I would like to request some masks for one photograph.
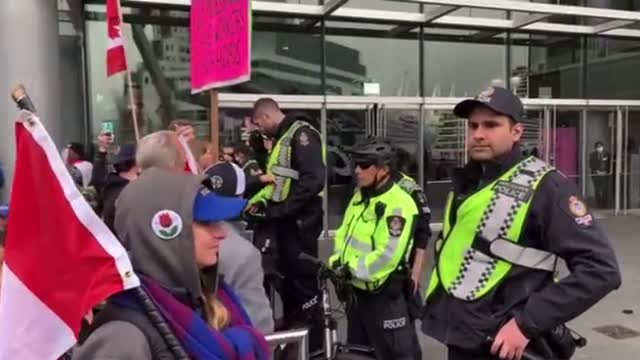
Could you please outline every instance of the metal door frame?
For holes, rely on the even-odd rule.
[[[251,108],[257,99],[263,97],[271,97],[284,109],[297,109],[320,110],[321,118],[321,131],[326,137],[327,131],[327,114],[329,110],[372,110],[374,104],[378,104],[378,111],[384,114],[385,110],[396,109],[418,110],[420,122],[418,140],[418,181],[423,184],[426,179],[424,171],[424,150],[425,146],[424,131],[428,115],[431,110],[451,112],[454,106],[464,98],[448,97],[393,97],[359,96],[286,95],[240,94],[221,93],[220,98],[220,108]],[[636,100],[537,99],[526,99],[522,99],[526,111],[535,110],[542,110],[542,123],[545,127],[543,132],[544,158],[549,159],[554,125],[557,121],[557,111],[574,109],[581,112],[579,137],[578,141],[580,157],[581,194],[586,195],[588,176],[588,150],[586,142],[588,111],[616,110],[615,130],[616,158],[614,215],[626,214],[628,210],[628,201],[622,197],[628,193],[628,180],[621,175],[623,169],[624,155],[622,151],[625,142],[624,135],[629,133],[629,108],[640,109],[640,101]],[[386,118],[382,116],[376,127],[369,123],[381,136],[386,133]],[[462,166],[468,161],[467,140],[466,126],[461,140],[465,155],[461,161]],[[324,231],[328,231],[328,203],[326,197],[323,206],[325,212]]]

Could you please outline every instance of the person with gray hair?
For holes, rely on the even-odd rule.
[[[218,264],[220,272],[224,275],[225,280],[236,290],[254,326],[266,334],[272,333],[274,329],[273,316],[269,301],[263,287],[263,271],[260,251],[247,240],[242,238],[233,222],[228,222],[227,240],[220,243],[220,253],[229,259]],[[164,130],[155,132],[144,137],[139,141],[136,157],[137,164],[142,172],[152,168],[158,168],[183,172],[186,159],[183,148],[179,143],[177,133],[169,130]],[[230,174],[224,171],[220,173],[221,168],[214,165],[207,174],[211,179],[216,178],[213,192],[217,193],[222,196],[231,197],[241,196],[244,191],[244,175],[238,167],[238,176],[235,171]],[[242,186],[233,186],[234,190],[241,187],[240,194],[225,192],[226,185],[233,183],[242,183]],[[219,165],[231,165],[224,163],[219,163]]]
[[[136,155],[136,162],[139,168],[143,171],[153,167],[157,167],[167,169],[173,169],[181,171],[184,169],[185,159],[184,151],[179,142],[176,132],[168,130],[162,130],[147,135],[142,138],[139,143]]]

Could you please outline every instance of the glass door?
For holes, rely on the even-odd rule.
[[[418,181],[420,180],[420,163],[422,159],[420,152],[422,152],[420,140],[420,119],[421,113],[420,98],[410,99],[405,102],[396,99],[392,102],[387,102],[380,104],[382,128],[382,136],[392,141],[400,150],[400,171]]]
[[[571,180],[580,188],[580,183],[581,179],[580,174],[581,165],[579,149],[581,129],[582,109],[574,108],[555,107],[550,109],[548,127],[546,132],[547,136],[546,142],[547,156],[546,161],[547,161]]]
[[[584,195],[590,208],[595,210],[596,216],[603,217],[613,215],[615,209],[619,209],[619,203],[622,198],[619,173],[624,169],[624,163],[621,154],[624,144],[618,141],[622,134],[619,122],[617,108],[599,108],[591,107],[585,113],[585,129],[584,133],[586,137],[583,147],[583,162],[585,167],[584,190]]]
[[[354,189],[353,175],[354,171],[350,153],[356,143],[365,138],[382,132],[380,126],[381,110],[377,102],[365,102],[369,100],[359,97],[355,98],[337,97],[335,99],[327,98],[326,109],[326,132],[325,136],[327,148],[327,207],[326,212],[328,229],[333,230],[339,226]]]
[[[423,156],[424,176],[425,180],[423,184],[432,212],[432,222],[437,223],[442,221],[446,198],[451,186],[451,181],[453,169],[465,165],[467,161],[467,120],[459,118],[452,113],[450,106],[440,107],[429,105],[422,110],[424,152]]]
[[[640,215],[640,109],[626,107],[622,107],[617,110],[623,127],[622,136],[622,179],[621,206],[624,214]]]
[[[532,155],[542,159],[544,156],[545,144],[544,140],[546,119],[548,112],[545,108],[538,108],[528,107],[525,111],[525,116],[522,122],[524,129],[520,142],[521,149],[524,155]]]

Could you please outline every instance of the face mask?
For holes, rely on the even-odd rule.
[[[596,151],[601,152],[603,152],[604,148],[600,146],[596,148]]]

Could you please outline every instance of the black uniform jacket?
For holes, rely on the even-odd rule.
[[[271,219],[298,217],[301,210],[310,210],[308,207],[321,208],[321,199],[318,195],[324,187],[326,169],[322,155],[322,143],[319,133],[307,126],[303,126],[295,131],[292,138],[291,167],[299,172],[299,179],[292,181],[292,187],[288,198],[281,204],[270,203],[267,209],[267,217]],[[295,121],[299,120],[311,122],[304,114],[292,114],[286,116],[279,126],[276,141],[285,134]]]
[[[621,285],[621,276],[612,245],[590,212],[584,213],[584,205],[574,183],[559,172],[554,170],[543,177],[536,192],[533,196],[519,244],[544,250],[557,254],[566,261],[570,274],[555,283],[551,273],[514,266],[506,278],[484,297],[472,302],[461,301],[449,295],[440,287],[427,299],[422,328],[423,332],[448,345],[472,350],[486,348],[488,336],[494,338],[502,325],[514,317],[523,334],[530,339],[537,338],[556,326],[567,322],[586,311],[609,293]],[[496,161],[481,163],[471,161],[464,169],[458,169],[453,179],[455,196],[452,214],[465,198],[500,176],[523,159],[520,149],[516,146],[513,150]],[[452,215],[452,227],[456,220]]]

